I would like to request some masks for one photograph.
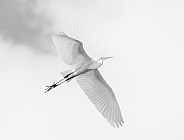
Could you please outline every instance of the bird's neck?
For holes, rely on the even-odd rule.
[[[97,68],[101,67],[103,63],[103,60],[98,60],[100,61],[96,61],[95,64]]]
[[[103,60],[99,60],[101,59],[95,61],[94,59],[93,62],[90,66],[89,69],[96,69],[100,67],[101,67],[102,63],[103,65]]]
[[[103,62],[103,59],[99,59],[96,61],[95,62],[98,67],[98,68],[102,66]]]
[[[103,59],[99,59],[97,62],[101,63],[102,66],[103,63]]]

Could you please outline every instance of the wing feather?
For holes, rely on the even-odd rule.
[[[108,102],[107,98],[103,96],[104,97],[100,97],[102,98],[97,100],[99,101],[95,103],[95,102],[92,103],[96,104],[96,108],[100,110],[102,112],[103,112],[102,109],[104,109],[105,111],[106,103],[108,103]]]
[[[94,69],[94,70],[89,71],[76,77],[77,82],[82,89],[90,100],[95,106],[100,113],[104,116],[111,125],[119,127],[119,125],[122,125],[123,121],[120,109],[118,103],[116,99],[113,91],[110,87],[105,81],[99,72],[98,69]]]
[[[66,63],[68,65],[72,65],[78,63],[79,61],[83,61],[90,58],[86,53],[84,50],[82,42],[79,41],[68,36],[63,32],[59,32],[59,33],[52,35],[53,42],[57,48],[58,51],[61,56],[62,59],[64,63]]]
[[[103,114],[104,114],[106,110],[109,103],[107,99],[105,100],[107,101],[104,101],[103,105],[98,107],[98,106],[95,108],[99,108],[100,112]]]
[[[118,121],[117,117],[116,113],[117,114],[116,110],[118,109],[114,107],[114,121],[117,122]],[[120,120],[120,122],[121,122],[121,121]]]
[[[114,109],[114,105],[113,107],[111,103],[111,110],[110,117],[110,121],[111,119],[113,123],[114,121],[113,117]]]
[[[112,116],[114,123],[116,121],[115,118],[115,110],[113,106],[112,109],[113,107],[113,112]]]

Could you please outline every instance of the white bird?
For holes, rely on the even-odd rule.
[[[79,41],[68,36],[63,32],[60,32],[52,36],[53,41],[64,63],[68,64],[70,68],[71,69],[61,72],[61,74],[64,78],[50,86],[45,86],[47,87],[45,92],[49,92],[48,91],[65,82],[68,82],[75,77],[77,82],[82,89],[90,100],[95,106],[96,108],[104,117],[111,125],[115,127],[115,125],[118,127],[124,123],[119,106],[113,91],[111,87],[107,84],[97,69],[103,64],[103,60],[105,60],[113,57],[101,57],[95,61],[95,60],[88,56],[85,51],[84,51],[82,42]]]

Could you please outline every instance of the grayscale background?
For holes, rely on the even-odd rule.
[[[184,1],[180,0],[70,0],[0,0],[0,140],[99,140],[159,140],[184,140],[184,27]],[[96,58],[100,56],[115,56],[114,58],[105,62],[100,71],[107,82],[113,89],[120,106],[123,116],[125,122],[124,126],[118,129],[114,129],[98,112],[73,79],[69,84],[64,84],[56,88],[47,94],[43,94],[45,85],[49,85],[61,78],[60,72],[68,68],[61,60],[51,39],[51,35],[59,31],[63,31],[68,35],[82,41],[85,49],[89,56]]]

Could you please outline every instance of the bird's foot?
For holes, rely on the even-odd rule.
[[[44,93],[48,92],[52,89],[58,86],[58,83],[57,85],[54,81],[53,84],[50,86],[46,86],[45,91]]]

